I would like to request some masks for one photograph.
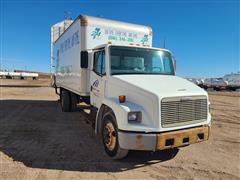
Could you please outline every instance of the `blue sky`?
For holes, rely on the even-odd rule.
[[[4,69],[23,69],[49,72],[50,46],[50,29],[51,25],[64,19],[64,11],[70,11],[73,20],[80,14],[85,14],[95,16],[100,16],[106,18],[151,26],[153,29],[153,47],[163,47],[163,40],[166,39],[166,48],[171,50],[174,54],[177,61],[177,74],[181,76],[204,77],[208,77],[212,76],[217,77],[228,73],[240,71],[239,58],[239,49],[240,35],[239,30],[240,4],[238,0],[202,0],[192,1],[188,0],[140,1],[127,1],[123,0],[119,1],[109,0],[90,1],[60,0],[55,1],[37,0],[0,0],[1,4],[0,14],[1,16],[0,32],[1,50],[1,67]]]

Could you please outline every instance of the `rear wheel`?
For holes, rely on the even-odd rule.
[[[128,150],[123,149],[119,146],[118,135],[117,127],[115,123],[115,116],[111,113],[106,113],[103,118],[102,135],[102,139],[105,151],[108,155],[114,159],[121,159],[127,156],[128,152]]]
[[[70,97],[70,93],[66,90],[63,89],[61,92],[60,98],[61,102],[61,107],[63,112],[70,112],[71,110]]]
[[[78,96],[74,93],[70,92],[71,100],[71,111],[74,110],[76,110],[78,102]]]

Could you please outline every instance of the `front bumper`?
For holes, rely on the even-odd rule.
[[[209,136],[210,127],[208,126],[201,126],[203,127],[198,127],[187,129],[174,131],[159,133],[148,133],[126,132],[121,132],[123,131],[118,132],[119,144],[121,148],[131,150],[153,150],[151,151],[167,149],[175,147],[180,147],[192,144],[197,143],[208,140]]]

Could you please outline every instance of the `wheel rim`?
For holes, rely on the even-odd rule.
[[[114,127],[112,123],[108,122],[105,126],[104,128],[103,135],[103,140],[106,147],[111,151],[115,148],[116,144],[116,132]]]

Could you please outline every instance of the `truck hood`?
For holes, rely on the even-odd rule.
[[[185,79],[176,76],[164,75],[114,75],[115,78],[125,82],[143,90],[150,92],[154,94],[160,98],[162,97],[181,96],[207,95],[207,92],[205,91],[201,88],[189,81]]]

